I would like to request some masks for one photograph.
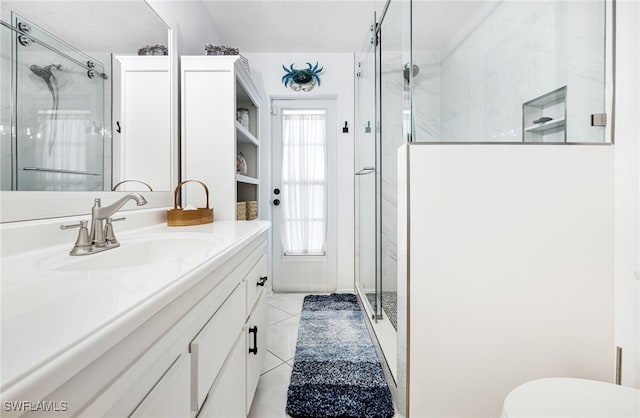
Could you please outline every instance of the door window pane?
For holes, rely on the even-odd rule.
[[[325,124],[326,114],[325,110],[284,110],[282,124],[283,129],[282,146],[282,192],[281,205],[283,250],[285,255],[324,255],[326,251],[326,221],[327,209],[326,198],[327,194],[326,181],[326,133]]]

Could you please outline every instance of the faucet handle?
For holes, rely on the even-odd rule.
[[[115,247],[119,246],[119,243],[116,238],[113,229],[112,222],[121,221],[126,219],[126,217],[120,217],[118,218],[107,218],[106,221],[104,230],[105,240],[108,246]]]
[[[75,228],[86,228],[88,223],[89,222],[85,220],[81,220],[76,224],[60,225],[60,229],[63,230],[65,230]]]
[[[88,221],[82,220],[78,224],[62,225],[60,227],[61,230],[65,230],[75,228],[77,227],[80,228],[76,241],[73,248],[69,254],[72,255],[84,255],[90,253],[91,249],[91,243],[87,227]]]

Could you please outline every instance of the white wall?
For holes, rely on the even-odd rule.
[[[640,93],[639,76],[640,72],[639,51],[640,4],[636,1],[623,0],[617,2],[617,76],[615,139],[615,199],[616,239],[615,243],[616,271],[615,276],[616,300],[616,315],[615,344],[623,348],[622,385],[640,388],[640,310],[639,306],[640,302],[640,209],[639,205],[640,177],[639,167],[640,155],[640,110],[639,99]]]
[[[614,345],[614,204],[613,146],[604,145],[580,146],[524,145],[454,145],[418,144],[409,146],[409,195],[399,196],[399,201],[408,201],[409,219],[404,211],[399,214],[399,229],[408,221],[410,226],[408,287],[410,318],[408,327],[409,355],[398,364],[409,361],[409,416],[467,417],[500,415],[503,400],[510,391],[522,383],[542,377],[563,376],[613,381]],[[407,330],[406,311],[399,311],[399,336]]]
[[[265,109],[269,113],[270,100],[274,98],[290,98],[309,99],[336,95],[337,99],[338,140],[337,149],[338,184],[337,197],[338,204],[337,213],[337,238],[338,248],[336,289],[354,291],[354,183],[354,55],[349,53],[242,53],[249,61],[252,76],[264,86],[265,96],[270,99]],[[316,60],[325,69],[321,77],[321,84],[309,93],[295,92],[282,84],[281,79],[284,74],[283,65],[288,66],[293,62],[295,68],[303,68],[307,61],[315,64]],[[267,202],[271,200],[271,166],[264,163],[270,161],[271,149],[270,139],[271,131],[271,117],[267,113],[262,115],[261,168],[261,199]],[[348,134],[343,134],[341,129],[346,120],[350,128]]]
[[[203,4],[199,1],[157,0],[147,0],[147,2],[155,11],[175,32],[177,43],[178,56],[183,55],[204,55],[204,43],[224,43],[225,39],[215,26]]]

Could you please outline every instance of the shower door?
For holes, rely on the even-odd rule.
[[[356,191],[357,214],[356,218],[357,282],[361,295],[367,300],[376,319],[388,319],[394,330],[397,329],[397,149],[407,139],[410,125],[406,120],[404,109],[408,107],[406,101],[409,96],[409,58],[402,29],[407,5],[401,2],[391,2],[384,16],[377,25],[372,25],[371,35],[366,44],[359,63],[358,84],[359,119],[362,131],[357,133],[356,160]]]
[[[104,65],[15,14],[12,18],[13,25],[29,35],[15,33],[13,45],[13,93],[14,97],[13,124],[15,135],[12,146],[13,190],[67,191],[80,190],[105,190],[105,154],[110,148],[105,142],[106,126],[110,125],[106,114],[111,110],[105,108],[105,70]]]
[[[378,252],[380,248],[379,209],[379,199],[377,191],[379,187],[378,167],[379,161],[379,125],[377,117],[379,113],[377,110],[379,93],[378,55],[376,51],[375,32],[375,24],[372,24],[358,63],[358,125],[356,135],[355,164],[356,214],[355,226],[356,270],[356,283],[362,298],[368,302],[373,318],[380,318],[382,313],[380,294],[381,280]]]

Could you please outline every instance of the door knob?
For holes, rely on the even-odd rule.
[[[279,206],[280,202],[280,200],[279,199],[275,199],[274,198],[273,203],[275,206]]]
[[[273,193],[276,195],[279,195],[280,194],[280,190],[281,189],[278,188],[274,189]]]

